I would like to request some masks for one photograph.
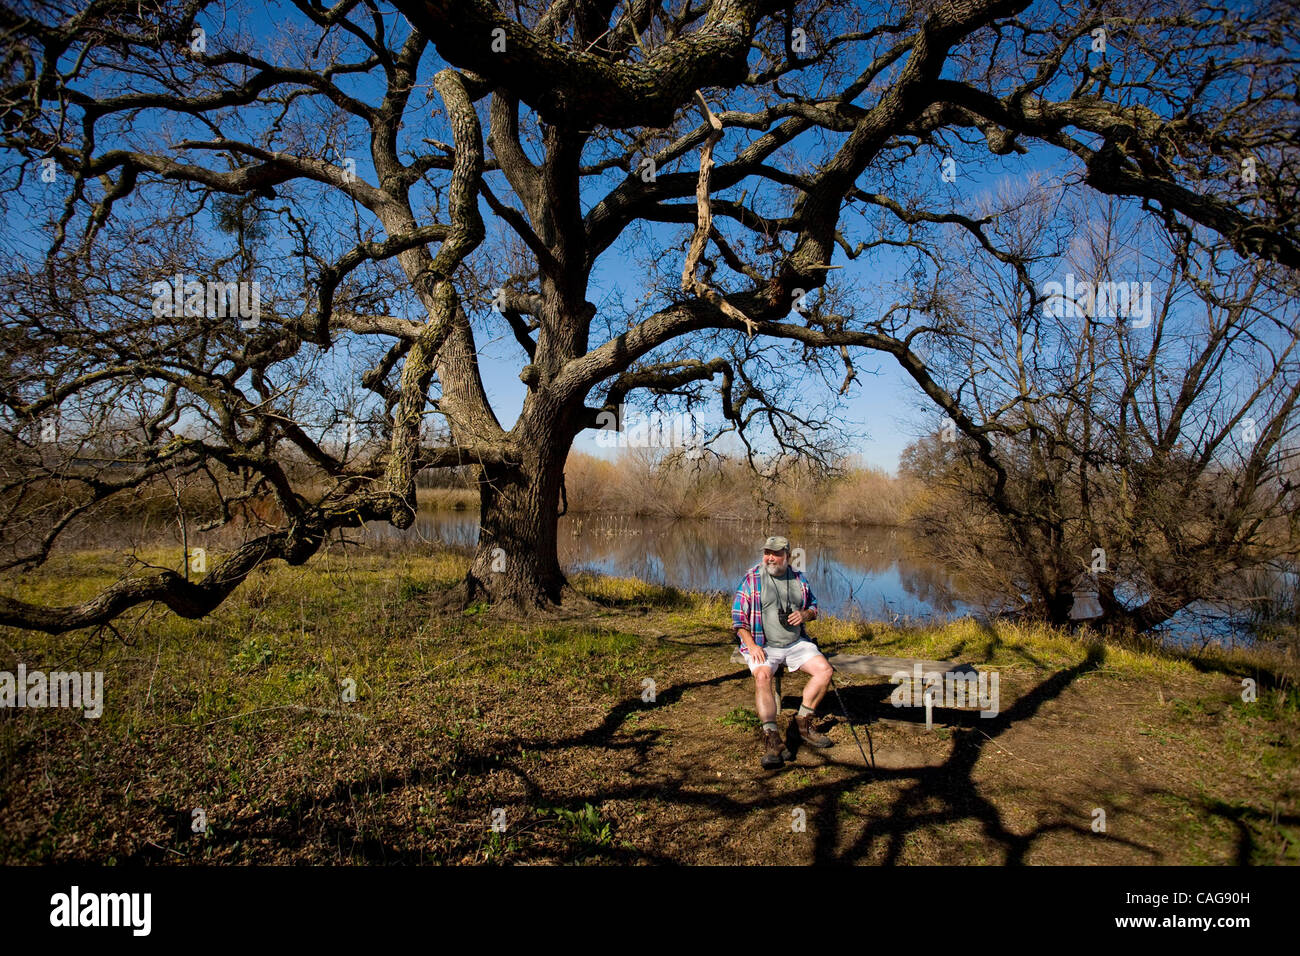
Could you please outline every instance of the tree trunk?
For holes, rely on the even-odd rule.
[[[1048,597],[1046,609],[1046,616],[1049,623],[1054,627],[1061,628],[1071,626],[1070,614],[1074,604],[1074,595],[1071,589],[1057,590]]]
[[[537,458],[513,469],[496,466],[480,466],[478,480],[481,499],[479,544],[465,583],[465,603],[483,599],[506,610],[513,608],[521,612],[556,608],[569,586],[559,566],[557,551],[558,504],[567,449],[548,444]]]

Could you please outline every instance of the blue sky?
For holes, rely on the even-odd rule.
[[[854,354],[859,376],[842,406],[845,429],[857,455],[867,464],[893,471],[903,448],[920,433],[937,427],[938,415],[916,411],[922,397],[911,379],[902,374],[891,357],[859,350]],[[1035,173],[1055,176],[1075,164],[1057,151],[1030,144],[1027,155],[994,156],[978,149],[963,156],[948,190],[951,210],[970,211],[998,185]],[[480,365],[485,387],[499,419],[507,429],[518,415],[526,390],[518,378],[524,353],[500,321],[496,322],[494,339],[480,335]],[[251,8],[244,17],[214,23],[205,12],[198,21],[209,30],[211,47],[218,50],[231,29],[256,37],[259,50],[272,51],[281,35],[288,37],[287,23],[300,19],[300,14],[278,4]],[[833,264],[844,268],[834,274],[838,282],[865,287],[901,281],[911,267],[911,260],[891,251],[849,262],[838,249]],[[618,288],[629,301],[641,291],[645,278],[635,270],[633,257],[616,244],[599,262],[588,299],[599,303],[602,294]],[[440,116],[433,121],[432,130],[419,120],[438,104],[435,96],[426,107],[423,92],[417,90],[408,109],[407,141],[427,134],[449,139]],[[941,155],[923,148],[907,165],[907,178],[913,183],[928,177],[940,178]],[[373,103],[379,100],[381,74],[339,81],[348,92]],[[588,207],[620,174],[591,183],[584,189],[583,200]],[[730,129],[718,149],[721,162],[749,133]],[[420,81],[424,86],[444,64],[432,49],[427,52]],[[22,218],[22,210],[10,207],[7,220],[30,237],[36,222]],[[579,435],[574,448],[594,454],[609,454],[595,444],[595,431]],[[373,182],[374,172],[363,150],[356,153],[357,174]],[[693,150],[676,169],[691,168],[699,155]],[[870,169],[860,184],[869,189],[879,188]],[[256,129],[260,113],[247,110],[248,129]],[[167,131],[179,141],[181,124],[168,121]],[[497,173],[492,187],[517,205],[517,200],[505,193]],[[150,123],[146,113],[137,119],[137,131]],[[744,108],[738,97],[724,104],[728,108]],[[717,415],[716,397],[704,419]],[[600,344],[600,333],[593,330],[592,345]],[[678,255],[668,242],[666,256]],[[281,59],[293,59],[296,54],[281,52]]]

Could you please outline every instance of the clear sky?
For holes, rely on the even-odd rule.
[[[842,432],[863,462],[893,472],[902,449],[919,434],[938,426],[938,415],[918,415],[919,388],[899,370],[892,356],[858,350],[854,356],[859,378],[846,397],[841,413],[847,425]],[[950,190],[952,210],[972,212],[983,196],[1003,183],[1033,172],[1052,174],[1062,159],[1059,153],[1031,145],[1027,155],[999,157],[984,152],[976,161],[959,166]],[[508,429],[521,408],[526,388],[517,378],[525,360],[521,349],[500,320],[493,324],[495,339],[479,334],[480,364],[485,387],[502,424]],[[217,23],[202,13],[199,22],[208,27],[212,49],[219,49],[232,28],[255,39],[258,47],[273,50],[290,37],[288,24],[302,15],[273,3],[248,9],[249,18]],[[868,266],[864,260],[848,261],[838,249],[833,263],[844,268],[835,274],[837,282],[882,286],[904,279],[913,261],[892,251],[877,255]],[[627,298],[640,294],[646,278],[635,271],[634,258],[614,246],[601,260],[588,298],[596,303],[607,290],[620,289]],[[438,100],[415,96],[408,109],[409,122],[403,136],[438,135],[437,126],[446,127],[440,116],[433,119],[436,128],[431,131],[420,121],[436,110]],[[380,98],[380,75],[339,80],[348,92],[374,103]],[[908,164],[915,175],[940,177],[938,153],[922,151]],[[4,210],[7,224],[30,235],[37,223],[20,206],[13,205]],[[748,133],[729,129],[717,155],[721,162]],[[158,145],[184,138],[183,121],[163,120],[166,132]],[[422,84],[445,65],[431,48],[421,71]],[[356,174],[373,182],[375,173],[362,148],[356,154]],[[596,443],[594,430],[579,435],[575,449],[604,455]],[[589,205],[610,186],[605,179],[584,188],[583,203]],[[240,117],[253,132],[260,122],[259,111],[250,107]],[[718,401],[715,395],[702,421],[717,423]],[[268,51],[268,58],[293,61],[299,54],[284,46],[278,56]],[[493,174],[496,192],[517,205],[517,199],[502,192],[500,174]],[[688,168],[699,161],[694,150],[676,168]],[[665,257],[682,257],[673,244],[664,245]],[[137,119],[137,132],[152,121],[144,114]],[[600,344],[601,333],[593,330],[592,345]],[[885,184],[866,182],[861,183],[865,188],[880,188]],[[818,159],[826,155],[827,143],[820,144]],[[833,391],[827,388],[821,398],[828,399]]]

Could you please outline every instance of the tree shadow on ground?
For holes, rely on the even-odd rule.
[[[577,812],[588,803],[623,800],[643,800],[696,809],[739,826],[761,810],[778,812],[802,804],[817,808],[813,855],[817,863],[851,864],[881,856],[885,864],[901,863],[909,835],[937,826],[968,820],[977,821],[988,841],[1002,853],[1002,864],[1021,865],[1039,838],[1061,830],[1091,835],[1089,826],[1050,820],[1025,833],[1014,833],[1004,822],[1002,810],[980,790],[972,775],[986,745],[1017,723],[1026,721],[1083,675],[1102,666],[1105,648],[1094,644],[1080,664],[1053,673],[994,718],[965,715],[953,730],[951,752],[941,765],[868,769],[859,764],[856,748],[835,751],[851,755],[846,760],[821,752],[823,763],[845,771],[840,779],[749,797],[699,790],[696,769],[688,762],[666,767],[657,750],[663,731],[628,726],[630,715],[678,704],[688,692],[747,681],[744,668],[707,679],[680,682],[662,689],[650,705],[636,697],[615,704],[595,726],[559,738],[504,736],[473,752],[456,751],[448,758],[421,763],[401,772],[383,772],[339,782],[324,796],[305,790],[211,835],[216,844],[265,843],[290,850],[308,843],[337,845],[348,859],[383,864],[433,863],[426,853],[405,846],[386,826],[364,827],[349,810],[359,795],[394,794],[408,787],[444,788],[449,781],[505,773],[515,778],[521,793],[502,802],[514,808],[562,807]],[[557,753],[577,748],[632,753],[635,760],[609,773],[640,779],[592,788],[567,787],[549,794],[515,758],[521,751]],[[843,831],[843,797],[862,786],[864,773],[874,782],[892,782],[903,787],[891,806],[850,839]],[[676,863],[671,850],[643,850],[624,845],[592,846],[575,837],[565,858],[627,862]],[[875,684],[840,688],[845,704],[853,715],[880,709],[891,686]],[[482,846],[489,827],[486,820],[452,847],[453,853],[468,853]],[[1242,863],[1251,853],[1250,832],[1239,821]],[[144,851],[139,862],[167,862],[163,849]],[[1109,839],[1133,847],[1159,860],[1158,851],[1111,835]],[[157,808],[173,821],[180,819],[173,808]],[[833,696],[827,699],[828,710],[839,709]],[[807,767],[787,767],[788,771],[805,772]]]
[[[1036,841],[1043,835],[1062,830],[1091,835],[1091,827],[1052,821],[1021,835],[1008,829],[997,806],[981,793],[971,774],[986,745],[1015,724],[1029,719],[1081,676],[1102,666],[1105,649],[1094,645],[1083,662],[1053,674],[1019,698],[1011,708],[990,719],[981,719],[979,727],[959,727],[954,731],[951,755],[941,766],[866,770],[855,763],[828,758],[825,762],[850,771],[843,779],[749,800],[682,789],[689,781],[684,773],[675,779],[660,777],[653,785],[609,788],[571,798],[575,802],[651,796],[666,803],[708,806],[722,816],[739,820],[759,809],[780,808],[807,802],[819,807],[814,858],[818,863],[849,864],[868,858],[883,842],[885,864],[899,863],[909,834],[922,829],[963,820],[978,820],[986,837],[1003,851],[1005,864],[1022,864]],[[842,795],[859,787],[864,771],[879,781],[911,781],[885,816],[875,821],[847,846],[841,846],[840,805]],[[617,708],[600,726],[575,737],[553,742],[553,747],[618,745],[610,736],[622,721]],[[879,703],[878,695],[889,690],[877,685],[854,689],[855,704]],[[675,686],[670,692],[681,693],[689,689],[719,683],[716,679]],[[1158,858],[1159,853],[1137,842],[1109,837]],[[742,671],[728,676],[725,680],[742,680],[749,675]]]
[[[846,784],[833,785],[820,795],[824,816],[832,824],[818,829],[815,859],[820,863],[851,863],[870,856],[881,842],[884,846],[884,863],[899,863],[909,834],[920,829],[966,820],[978,821],[985,836],[1004,851],[1003,864],[1021,865],[1038,837],[1061,829],[1090,834],[1089,827],[1062,822],[1048,822],[1020,835],[1008,829],[997,806],[981,793],[972,775],[985,747],[1016,723],[1030,719],[1049,701],[1054,699],[1083,674],[1099,667],[1104,660],[1102,648],[1094,647],[1083,662],[1052,675],[1018,698],[1012,707],[989,719],[980,719],[979,727],[959,727],[953,730],[950,756],[939,766],[875,771],[877,780],[911,780],[885,816],[876,820],[846,847],[839,847],[838,815],[833,812]],[[1144,850],[1136,842],[1120,841]]]
[[[635,752],[636,762],[625,773],[649,767],[651,752],[658,742],[661,732],[647,729],[624,732],[622,739],[613,739],[631,714],[677,703],[691,689],[724,685],[736,675],[723,675],[712,679],[672,686],[658,693],[654,705],[635,697],[617,704],[595,727],[562,739],[503,737],[484,749],[454,753],[448,760],[426,762],[402,771],[382,771],[368,776],[338,781],[324,796],[305,790],[290,798],[267,805],[246,819],[214,825],[203,837],[213,848],[264,843],[283,849],[298,849],[310,843],[345,847],[348,860],[380,864],[416,864],[436,862],[422,852],[402,847],[394,840],[364,835],[360,826],[329,820],[313,823],[308,817],[328,817],[331,810],[352,807],[360,796],[391,795],[410,787],[441,789],[454,781],[501,771],[517,778],[524,792],[523,805],[533,807],[543,805],[579,811],[585,803],[613,798],[617,793],[549,796],[512,757],[522,749],[533,753],[587,747]],[[604,858],[611,862],[674,862],[668,857],[615,845],[595,846],[574,842],[574,858]],[[197,845],[190,829],[191,811],[159,803],[153,812],[164,820],[179,844]],[[178,851],[148,843],[122,861],[129,864],[178,862]]]
[[[1300,815],[1275,813],[1269,814],[1250,806],[1230,803],[1215,799],[1202,799],[1200,803],[1201,809],[1213,816],[1229,821],[1235,829],[1235,844],[1234,865],[1245,866],[1256,864],[1274,864],[1286,862],[1284,856],[1288,849],[1294,850],[1294,844],[1284,836],[1281,841],[1281,849],[1272,860],[1267,857],[1268,848],[1261,845],[1258,830],[1265,830],[1269,827],[1294,827],[1300,824]]]

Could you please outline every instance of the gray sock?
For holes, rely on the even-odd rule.
[[[774,731],[778,731],[778,724],[774,721],[762,722],[761,729],[765,732],[769,730]]]
[[[814,714],[815,710],[801,703],[797,716],[802,717]]]

